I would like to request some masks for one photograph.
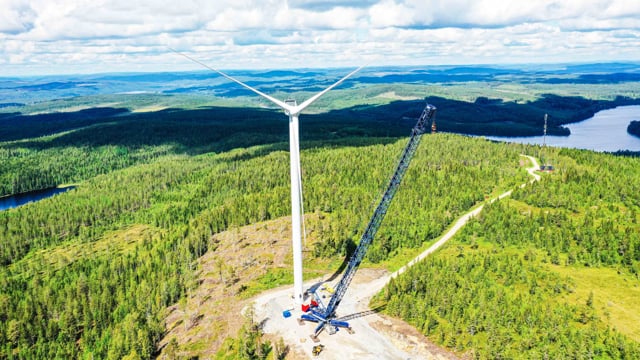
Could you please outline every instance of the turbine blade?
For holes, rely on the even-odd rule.
[[[323,95],[343,82],[348,78],[359,71],[367,65],[363,65],[358,68],[347,75],[341,79],[324,90],[308,99],[295,108],[297,113],[299,113]]]
[[[293,112],[294,108],[280,100],[274,98],[244,83],[198,60],[176,50],[172,48],[167,47],[172,51],[210,70],[215,72],[224,77],[234,82],[255,93],[277,105],[279,107],[286,111]]]

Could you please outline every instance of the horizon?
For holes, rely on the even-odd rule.
[[[363,68],[362,72],[390,69],[443,69],[447,70],[459,68],[467,68],[471,69],[484,68],[530,71],[561,71],[573,66],[600,65],[631,65],[640,66],[640,58],[639,60],[585,61],[562,62],[516,63],[468,63],[440,64],[411,64],[367,65]],[[137,70],[82,72],[39,73],[20,75],[0,75],[0,79],[17,79],[84,76],[111,76],[124,75],[196,73],[216,73],[209,69],[201,66],[197,68],[173,70],[168,69],[154,70]],[[247,72],[253,75],[270,72],[279,71],[299,72],[306,71],[337,71],[359,67],[355,65],[333,66],[298,67],[289,68],[281,67],[247,68],[222,68],[218,70],[231,73]]]

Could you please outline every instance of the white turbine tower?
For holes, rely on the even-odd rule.
[[[292,240],[294,283],[294,301],[299,305],[303,303],[303,299],[302,247],[301,240],[302,194],[300,162],[298,119],[300,113],[319,98],[326,93],[340,84],[348,78],[363,68],[364,66],[358,68],[324,90],[320,92],[298,105],[295,100],[290,100],[282,101],[274,98],[224,73],[201,62],[187,55],[170,49],[178,54],[213,71],[270,101],[284,110],[285,114],[289,116],[290,167],[291,187],[292,227]]]

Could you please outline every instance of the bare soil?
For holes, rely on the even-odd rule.
[[[168,308],[165,322],[167,331],[159,345],[162,350],[171,339],[175,338],[180,346],[179,356],[187,357],[198,356],[204,359],[213,358],[226,337],[235,337],[244,320],[240,311],[252,301],[242,295],[249,284],[266,273],[269,268],[284,267],[290,268],[290,218],[281,218],[273,221],[251,225],[234,229],[215,235],[212,240],[212,246],[216,247],[214,251],[209,251],[197,261],[196,286],[185,300]]]

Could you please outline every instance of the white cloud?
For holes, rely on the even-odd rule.
[[[98,62],[105,70],[174,69],[192,66],[167,50],[166,45],[193,54],[219,68],[264,68],[322,66],[345,66],[363,63],[363,59],[383,64],[526,62],[537,61],[640,60],[640,0],[547,0],[525,1],[483,0],[266,0],[179,0],[0,0],[0,77],[32,66],[49,67],[48,72],[86,71]]]
[[[371,25],[375,28],[394,27],[402,27],[416,24],[415,17],[415,9],[411,8],[411,7],[401,3],[397,3],[393,0],[384,0],[379,3],[371,7],[369,12]],[[429,19],[426,24],[430,23],[431,19]]]
[[[613,20],[621,18],[637,18],[640,14],[640,2],[633,0],[552,0],[520,1],[487,0],[383,0],[370,8],[372,26],[385,27],[389,26],[404,27],[410,26],[443,27],[451,26],[464,28],[485,27],[489,28],[509,26],[527,22],[546,22],[585,18],[600,20]]]
[[[35,11],[29,6],[29,1],[19,0],[5,0],[0,3],[0,33],[14,34],[28,31],[32,26],[33,22],[37,15]]]

